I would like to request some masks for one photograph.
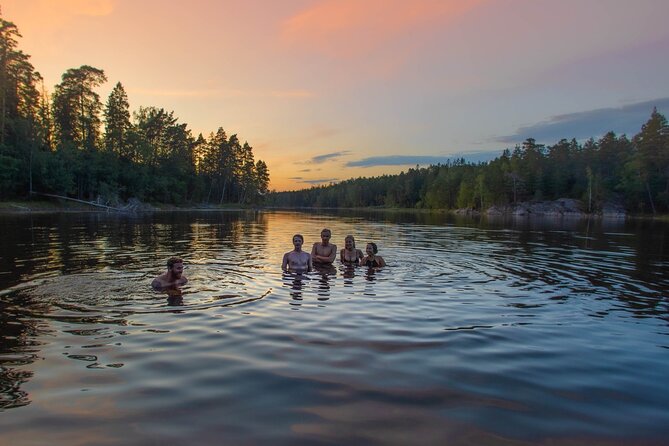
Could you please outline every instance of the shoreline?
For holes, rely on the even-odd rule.
[[[13,200],[11,201],[0,201],[0,214],[19,214],[52,213],[75,213],[85,212],[90,213],[123,214],[160,212],[212,211],[234,211],[257,210],[259,208],[250,208],[237,205],[225,205],[193,206],[179,207],[171,205],[144,205],[139,208],[124,209],[104,208],[97,207],[93,204],[71,202],[67,201],[25,200]]]
[[[371,207],[339,208],[289,207],[261,206],[248,207],[237,205],[200,205],[180,207],[172,205],[145,205],[139,209],[102,209],[88,204],[63,201],[29,200],[14,200],[10,201],[0,201],[0,215],[15,214],[81,213],[130,214],[141,214],[157,212],[202,212],[278,210],[295,211],[321,211],[350,210],[368,212],[403,212],[437,214],[447,214],[480,218],[496,217],[529,218],[582,219],[594,218],[601,219],[643,219],[669,221],[669,214],[627,214],[623,216],[609,216],[596,213],[590,214],[584,213],[580,215],[562,215],[533,213],[522,215],[515,215],[509,212],[491,214],[478,212],[470,212],[460,209],[427,209]]]

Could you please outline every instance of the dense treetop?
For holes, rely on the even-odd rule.
[[[117,82],[104,105],[95,89],[108,81],[103,69],[85,65],[67,70],[51,96],[46,91],[42,78],[29,61],[30,57],[18,49],[19,32],[15,24],[0,18],[0,199],[24,197],[33,192],[49,193],[114,204],[134,198],[144,201],[179,204],[211,202],[220,203],[258,203],[268,191],[269,171],[263,160],[255,161],[252,147],[234,135],[228,136],[221,127],[207,137],[200,135],[195,139],[185,123],[180,123],[174,112],[149,106],[131,113],[127,95],[121,82]]]

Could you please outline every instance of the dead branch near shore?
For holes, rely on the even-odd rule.
[[[52,194],[40,193],[32,191],[31,194],[36,195],[59,199],[72,201],[106,209],[120,212],[124,212],[126,210],[118,208],[105,205],[93,202],[73,198]]]

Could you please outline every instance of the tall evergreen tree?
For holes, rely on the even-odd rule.
[[[130,120],[130,115],[128,97],[122,84],[118,82],[110,94],[106,104],[104,112],[105,120],[105,133],[104,135],[105,147],[108,151],[116,154],[122,158],[128,160],[133,159],[129,149],[129,141],[132,124]]]
[[[99,95],[93,90],[108,80],[102,70],[86,65],[77,68],[69,69],[63,74],[61,83],[56,86],[53,99],[53,115],[60,143],[73,143],[77,148],[92,151],[96,149],[100,133],[101,120],[100,115],[102,108]]]
[[[35,70],[29,60],[30,57],[18,49],[18,38],[22,37],[13,23],[0,18],[0,190],[0,195],[32,191],[33,168],[36,151],[41,147],[38,136],[41,132],[40,123],[38,119],[39,94],[36,86],[42,77]]]
[[[667,123],[667,119],[654,108],[650,118],[642,127],[641,132],[635,136],[634,143],[638,152],[640,172],[639,173],[645,186],[649,203],[653,213],[657,212],[656,202],[666,209],[669,205],[669,127]]]

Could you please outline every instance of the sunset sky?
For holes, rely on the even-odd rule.
[[[18,47],[28,54],[51,92],[67,69],[89,64],[104,71],[110,81],[98,90],[104,102],[115,83],[121,81],[129,96],[131,110],[153,105],[171,111],[194,132],[206,135],[220,127],[252,145],[256,158],[268,162],[273,190],[293,190],[355,177],[400,172],[418,164],[424,166],[462,156],[473,161],[490,159],[530,137],[549,145],[561,139],[597,137],[610,130],[634,135],[656,107],[667,116],[669,108],[669,0],[105,0],[0,0],[3,19],[14,22],[23,36]]]

